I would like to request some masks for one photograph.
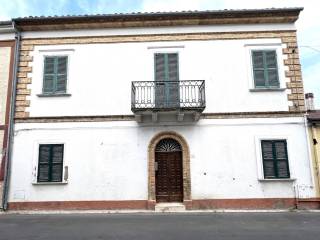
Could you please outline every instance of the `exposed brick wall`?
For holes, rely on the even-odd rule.
[[[78,37],[59,38],[37,39],[23,39],[21,42],[21,46],[17,88],[16,113],[16,118],[29,118],[29,113],[27,109],[32,103],[27,100],[31,93],[31,86],[32,80],[29,75],[32,71],[31,64],[33,60],[33,54],[34,46],[41,45],[77,44],[115,43],[124,42],[141,42],[164,41],[184,41],[199,40],[248,39],[271,38],[280,38],[285,46],[283,49],[283,53],[285,58],[284,63],[287,68],[285,75],[291,80],[287,84],[287,88],[290,90],[288,94],[288,111],[293,112],[303,111],[305,107],[304,104],[304,99],[302,77],[297,44],[296,31],[271,31],[249,32],[237,32],[215,33],[169,34],[163,35],[144,35],[122,36]]]
[[[6,109],[7,98],[7,94],[9,79],[10,64],[11,48],[10,46],[6,47],[0,46],[0,125],[4,125],[5,123]]]
[[[288,95],[288,100],[293,105],[289,107],[289,111],[305,111],[304,91],[303,87],[301,67],[299,57],[299,51],[298,49],[296,33],[294,31],[289,38],[289,36],[284,36],[280,39],[282,39],[282,43],[286,44],[286,48],[283,48],[283,54],[288,58],[284,60],[284,65],[288,67],[288,69],[285,73],[286,77],[287,77],[291,80],[286,83],[286,87],[292,91]]]
[[[33,57],[31,55],[32,50],[34,49],[34,45],[29,45],[25,46],[22,42],[21,46],[20,51],[18,70],[18,80],[17,85],[16,100],[15,117],[20,118],[24,118],[29,117],[29,112],[25,109],[30,106],[30,102],[31,101],[27,100],[27,97],[31,95],[30,85],[32,81],[32,79],[28,77],[28,74],[32,72],[32,67],[28,65],[33,61]]]

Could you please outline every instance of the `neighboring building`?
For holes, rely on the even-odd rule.
[[[201,12],[144,13],[88,16],[44,17],[19,18],[13,20],[22,35],[16,99],[15,126],[8,209],[153,209],[163,202],[182,203],[188,209],[221,208],[294,208],[302,201],[314,200],[316,193],[312,172],[305,121],[305,105],[295,26],[301,8],[207,11]]]
[[[12,87],[12,79],[14,56],[14,43],[15,45],[14,30],[11,21],[5,22],[0,22],[0,165],[0,205],[2,205],[3,182],[4,178],[6,157],[8,142],[9,123],[10,117],[10,107]]]
[[[313,99],[314,97],[312,93],[307,93],[305,94],[306,98],[306,105],[308,112],[308,117],[307,115],[309,129],[310,147],[312,157],[313,161],[313,166],[315,182],[317,192],[317,196],[316,201],[313,202],[313,203],[315,207],[319,207],[320,191],[320,110],[315,110],[314,107],[314,101]]]

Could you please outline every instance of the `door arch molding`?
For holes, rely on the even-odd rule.
[[[191,200],[191,187],[190,164],[190,153],[188,144],[183,136],[173,131],[164,131],[166,132],[161,132],[157,134],[150,140],[148,148],[148,201],[153,202],[155,205],[156,197],[155,172],[155,150],[158,143],[163,139],[170,138],[176,140],[180,145],[182,149],[182,157],[183,179],[183,192],[184,202]],[[151,202],[150,205],[154,205]]]

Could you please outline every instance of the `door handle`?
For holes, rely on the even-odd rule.
[[[155,171],[158,171],[158,162],[156,162],[155,161],[154,166]]]

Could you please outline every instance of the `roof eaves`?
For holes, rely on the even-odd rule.
[[[230,14],[241,14],[264,13],[271,13],[292,12],[296,12],[298,13],[303,10],[303,7],[296,7],[294,8],[276,8],[254,9],[231,9],[217,10],[195,11],[185,11],[163,12],[141,12],[123,13],[105,14],[83,15],[68,15],[56,16],[58,15],[52,16],[32,16],[26,17],[14,18],[13,21],[17,22],[26,21],[30,21],[30,22],[42,20],[79,20],[85,19],[116,18],[139,17],[157,17],[172,16],[170,17],[179,16],[198,16],[205,15],[216,16]]]

